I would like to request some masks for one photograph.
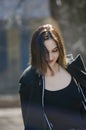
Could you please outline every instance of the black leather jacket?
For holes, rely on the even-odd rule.
[[[30,66],[24,71],[19,81],[20,88],[19,89],[20,98],[21,104],[22,113],[23,117],[25,130],[53,130],[52,125],[48,119],[48,118],[44,110],[44,104],[43,99],[44,101],[44,93],[43,76],[42,76],[35,72],[35,70]],[[75,78],[77,82],[77,86],[80,94],[82,98],[83,110],[82,110],[85,115],[86,111],[86,72],[84,64],[82,59],[80,55],[79,55],[71,62],[73,63],[69,63],[67,67],[67,71]],[[75,130],[74,128],[73,130]]]

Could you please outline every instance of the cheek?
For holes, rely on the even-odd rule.
[[[57,60],[59,56],[59,52],[57,52],[55,56],[56,58]]]

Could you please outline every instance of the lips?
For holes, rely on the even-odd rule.
[[[48,60],[48,62],[49,64],[53,62],[53,60]]]

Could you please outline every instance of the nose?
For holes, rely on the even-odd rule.
[[[52,60],[53,58],[52,53],[49,53],[49,60]]]

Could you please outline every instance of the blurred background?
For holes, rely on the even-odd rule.
[[[57,27],[58,25],[60,29],[63,37],[66,48],[67,54],[68,54],[72,53],[75,58],[77,54],[81,54],[84,60],[86,66],[86,0],[33,0],[0,0],[0,126],[0,130],[11,130],[17,129],[17,127],[22,130],[23,129],[21,116],[20,106],[19,95],[18,93],[19,89],[18,81],[20,76],[24,70],[28,65],[29,59],[29,46],[31,37],[34,30],[40,25],[48,23],[52,24]],[[7,125],[4,124],[9,123],[9,128],[7,129]],[[16,117],[13,119],[11,119],[11,115]],[[15,119],[18,119],[19,117],[19,122]]]

